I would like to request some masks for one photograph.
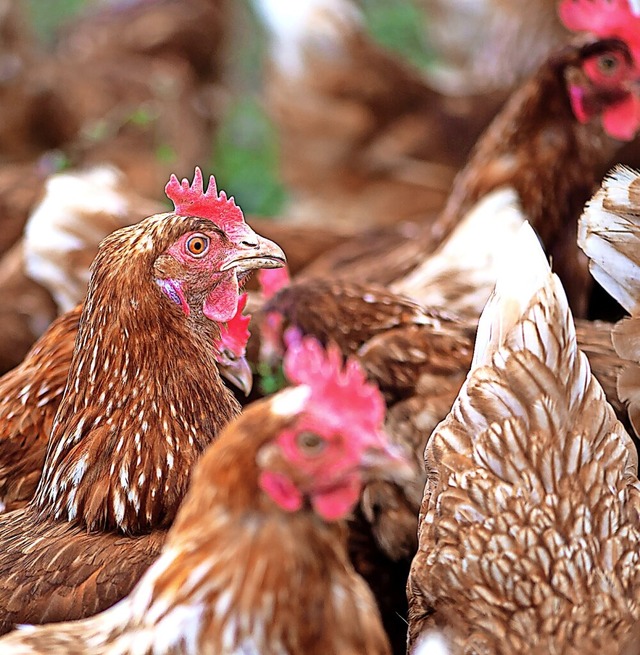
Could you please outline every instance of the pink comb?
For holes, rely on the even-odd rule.
[[[321,411],[328,421],[333,416],[348,417],[349,423],[367,432],[377,432],[381,427],[385,413],[385,405],[382,395],[377,387],[368,381],[359,363],[351,357],[343,366],[343,357],[337,345],[331,343],[325,350],[315,338],[308,336],[291,344],[284,357],[283,368],[285,375],[292,382],[306,385],[312,389],[310,402]]]
[[[279,291],[290,283],[290,277],[287,266],[276,269],[258,269],[258,278],[263,297],[266,301],[271,298]]]
[[[232,241],[240,240],[249,234],[253,234],[251,228],[245,223],[243,214],[240,208],[236,205],[233,197],[228,198],[224,191],[218,193],[214,175],[210,176],[206,193],[203,187],[203,176],[200,168],[196,166],[192,185],[185,177],[180,183],[175,174],[171,175],[169,181],[165,187],[165,192],[168,198],[173,202],[176,214],[182,216],[191,216],[209,219],[225,232]]]
[[[602,38],[618,38],[625,42],[632,52],[636,62],[640,64],[640,9],[635,0],[562,0],[558,8],[559,16],[566,27],[573,31],[585,31],[590,32]]]
[[[241,357],[245,355],[246,347],[250,334],[248,327],[251,319],[251,315],[243,315],[243,311],[247,303],[248,295],[246,292],[240,295],[236,314],[226,324],[221,325],[221,336],[219,342],[222,346],[233,352],[237,357]]]

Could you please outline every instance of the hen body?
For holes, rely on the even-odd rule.
[[[393,235],[373,235],[348,242],[315,262],[305,271],[305,275],[332,275],[387,285],[392,283],[397,291],[408,285],[414,298],[421,301],[421,293],[428,293],[432,283],[430,258],[438,247],[481,201],[491,193],[508,190],[515,194],[516,204],[523,218],[529,220],[540,236],[546,248],[560,267],[558,272],[568,289],[570,300],[578,315],[585,315],[590,288],[586,262],[575,243],[575,226],[581,209],[597,179],[602,175],[619,144],[605,132],[598,117],[585,124],[577,120],[570,104],[566,79],[580,71],[584,61],[609,46],[610,42],[600,41],[581,46],[569,46],[549,58],[532,77],[516,91],[477,143],[466,166],[459,174],[442,215],[433,223],[404,236],[399,230]],[[492,234],[491,215],[486,215],[487,231]],[[491,249],[491,239],[479,247]],[[422,266],[426,267],[424,281],[420,280]],[[447,265],[455,268],[457,262],[453,261]],[[463,267],[466,250],[460,260]]]
[[[481,320],[472,370],[447,418],[434,432],[425,454],[428,477],[420,520],[420,548],[413,562],[409,583],[410,615],[410,646],[421,633],[438,626],[448,638],[452,653],[469,653],[479,648],[490,653],[537,652],[567,653],[626,652],[637,620],[637,545],[640,535],[638,516],[640,505],[636,449],[607,402],[601,387],[591,374],[586,356],[579,351],[566,297],[557,277],[552,275],[532,233],[527,233],[519,250],[512,254],[512,269],[499,282]]]

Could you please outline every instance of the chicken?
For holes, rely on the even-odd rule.
[[[580,221],[578,239],[579,244],[589,258],[590,271],[598,282],[631,314],[631,318],[624,319],[616,325],[612,337],[616,351],[626,362],[625,369],[618,374],[618,390],[621,400],[628,404],[630,419],[636,434],[640,435],[640,382],[639,372],[640,354],[637,343],[640,315],[640,261],[637,254],[640,241],[640,173],[618,165],[605,180],[601,188],[587,205]]]
[[[198,168],[192,186],[173,177],[165,189],[175,205],[175,212],[156,215],[117,231],[102,241],[94,263],[66,386],[49,438],[43,472],[33,500],[23,509],[0,515],[0,627],[4,632],[17,622],[37,622],[79,618],[104,609],[127,594],[157,553],[187,488],[191,467],[222,427],[239,413],[239,404],[219,378],[212,343],[221,336],[218,324],[232,319],[237,312],[239,287],[247,275],[256,268],[283,265],[284,255],[276,245],[256,235],[245,222],[241,211],[223,192],[218,196],[213,177],[205,193]]]
[[[587,359],[578,349],[573,322],[559,277],[552,274],[533,231],[527,227],[511,253],[480,322],[471,371],[449,415],[433,433],[424,456],[428,477],[420,518],[420,547],[413,562],[408,588],[410,606],[409,647],[434,626],[444,631],[452,653],[624,653],[640,614],[637,604],[640,491],[637,475],[637,452],[590,371]]]
[[[339,227],[359,233],[363,227],[389,225],[404,219],[422,221],[431,219],[444,205],[454,176],[480,133],[493,117],[504,96],[487,100],[480,106],[471,98],[446,96],[430,88],[419,71],[375,45],[365,30],[358,8],[349,0],[302,0],[294,5],[272,0],[254,0],[270,35],[272,62],[265,85],[266,105],[280,136],[282,175],[293,197],[288,216],[301,222]]]
[[[637,85],[640,69],[636,55],[639,31],[626,30],[626,25],[638,26],[640,18],[623,9],[616,9],[617,29],[600,29],[604,38],[586,37],[550,57],[534,76],[517,91],[478,142],[467,165],[458,176],[444,212],[435,222],[410,238],[399,235],[390,240],[370,238],[348,243],[319,259],[306,271],[306,275],[334,275],[384,284],[394,283],[394,289],[399,290],[410,275],[414,299],[421,300],[420,293],[429,291],[433,280],[428,256],[480,202],[492,193],[514,192],[523,217],[529,220],[540,236],[549,254],[558,265],[558,271],[577,315],[585,316],[591,286],[585,259],[575,244],[575,224],[584,203],[622,140],[632,138],[640,127],[640,121],[634,109],[640,101]],[[597,37],[599,11],[606,11],[610,3],[590,2],[589,20]],[[421,266],[426,267],[424,284],[420,285]],[[492,250],[490,238],[480,246]],[[491,235],[490,214],[487,218],[487,230]],[[578,4],[570,2],[569,6],[582,7]],[[627,42],[611,38],[616,35]],[[468,248],[460,256],[468,255]]]
[[[83,307],[79,305],[56,320],[28,354],[22,363],[0,379],[0,511],[10,511],[24,506],[33,496],[42,471],[48,440],[56,413],[64,393]],[[219,324],[220,336],[213,343],[214,356],[221,375],[248,396],[252,386],[252,371],[246,359],[246,345],[250,335],[247,327],[251,317],[242,315],[248,296],[245,292],[239,298],[237,314],[228,322]]]
[[[103,0],[99,5],[90,6],[73,21],[66,25],[59,39],[58,51],[71,59],[98,61],[132,56],[187,63],[190,71],[201,81],[216,84],[221,80],[228,29],[228,0],[121,0]]]
[[[5,372],[20,363],[31,346],[57,315],[70,310],[84,299],[89,275],[89,266],[96,254],[99,241],[113,230],[133,223],[162,209],[161,205],[134,192],[120,173],[111,167],[102,166],[97,168],[67,172],[49,177],[44,186],[43,196],[32,211],[24,231],[24,235],[0,261],[0,345],[0,372]],[[26,180],[15,180],[16,196]],[[27,175],[26,181],[33,182],[33,175]]]
[[[228,426],[200,460],[189,491],[169,533],[161,556],[124,600],[102,614],[81,621],[34,627],[25,626],[0,640],[0,650],[7,655],[47,653],[72,654],[141,653],[251,653],[292,655],[385,654],[391,653],[370,591],[349,563],[344,542],[343,519],[357,501],[363,481],[373,474],[395,478],[404,475],[406,465],[381,432],[385,406],[376,388],[367,382],[355,361],[345,364],[335,346],[325,353],[315,340],[308,338],[286,355],[285,370],[295,386],[248,408],[241,417]]]
[[[280,360],[287,341],[296,335],[312,335],[325,343],[335,340],[345,355],[356,354],[368,375],[382,390],[387,405],[386,428],[392,439],[413,463],[413,477],[402,485],[372,480],[367,485],[350,526],[350,553],[356,567],[373,588],[395,653],[403,652],[407,629],[401,618],[406,613],[405,586],[410,564],[417,547],[417,520],[425,479],[423,456],[429,435],[449,411],[470,367],[476,322],[466,324],[453,315],[428,311],[402,297],[376,287],[339,280],[300,280],[282,288],[267,300],[257,316],[262,360],[273,368]],[[578,341],[588,355],[595,373],[615,406],[619,416],[626,419],[626,409],[617,399],[617,375],[624,365],[613,349],[610,323],[579,321]],[[267,283],[267,297],[283,284],[281,269],[259,272],[260,280]]]

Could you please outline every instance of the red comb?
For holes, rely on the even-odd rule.
[[[635,0],[562,0],[558,8],[559,16],[566,27],[573,31],[585,31],[590,32],[602,38],[619,38],[627,44],[632,52],[636,62],[640,64],[640,8]]]
[[[218,193],[214,175],[210,176],[206,193],[204,190],[202,173],[200,168],[196,166],[192,185],[185,177],[181,183],[174,173],[165,187],[166,196],[173,202],[176,214],[183,216],[193,216],[211,220],[233,240],[240,238],[252,231],[245,222],[241,209],[236,205],[233,197],[228,198],[224,191]]]
[[[275,294],[290,283],[290,277],[287,266],[276,269],[258,269],[258,278],[262,294],[265,300],[272,298]]]
[[[342,355],[336,344],[330,344],[325,350],[315,338],[308,336],[289,346],[284,358],[283,367],[285,375],[292,382],[306,385],[312,389],[310,401],[315,407],[319,408],[327,420],[339,416],[368,432],[376,431],[381,428],[385,413],[385,404],[381,393],[375,385],[367,381],[364,371],[356,360],[350,358],[344,365]]]
[[[246,292],[239,296],[237,311],[235,315],[226,324],[221,325],[221,336],[219,342],[221,345],[234,353],[238,357],[244,356],[246,351],[246,347],[250,334],[248,327],[251,319],[251,315],[243,315],[243,311],[247,303],[248,295]]]

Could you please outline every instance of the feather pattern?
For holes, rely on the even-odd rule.
[[[604,180],[600,189],[585,207],[579,226],[578,243],[589,258],[589,265],[592,276],[633,316],[619,322],[614,328],[612,337],[617,353],[628,362],[618,378],[618,391],[621,401],[628,403],[629,417],[636,433],[640,434],[640,260],[638,248],[640,241],[640,173],[623,166],[616,166]]]
[[[489,347],[492,356],[476,355],[476,361],[450,413],[435,432],[426,450],[428,476],[420,524],[420,549],[413,562],[409,585],[411,642],[430,624],[448,625],[455,638],[454,653],[470,652],[469,647],[493,653],[532,652],[621,652],[640,611],[637,603],[640,488],[636,475],[637,455],[634,446],[612,411],[578,347],[566,297],[558,278],[538,259],[540,287],[522,298],[496,294],[481,320],[495,322],[500,313],[511,326],[495,343],[480,339],[476,348]],[[531,232],[528,248],[540,248]],[[518,317],[513,315],[514,299],[522,308]],[[512,281],[520,277],[519,267],[511,271]],[[463,605],[463,615],[454,609]]]

